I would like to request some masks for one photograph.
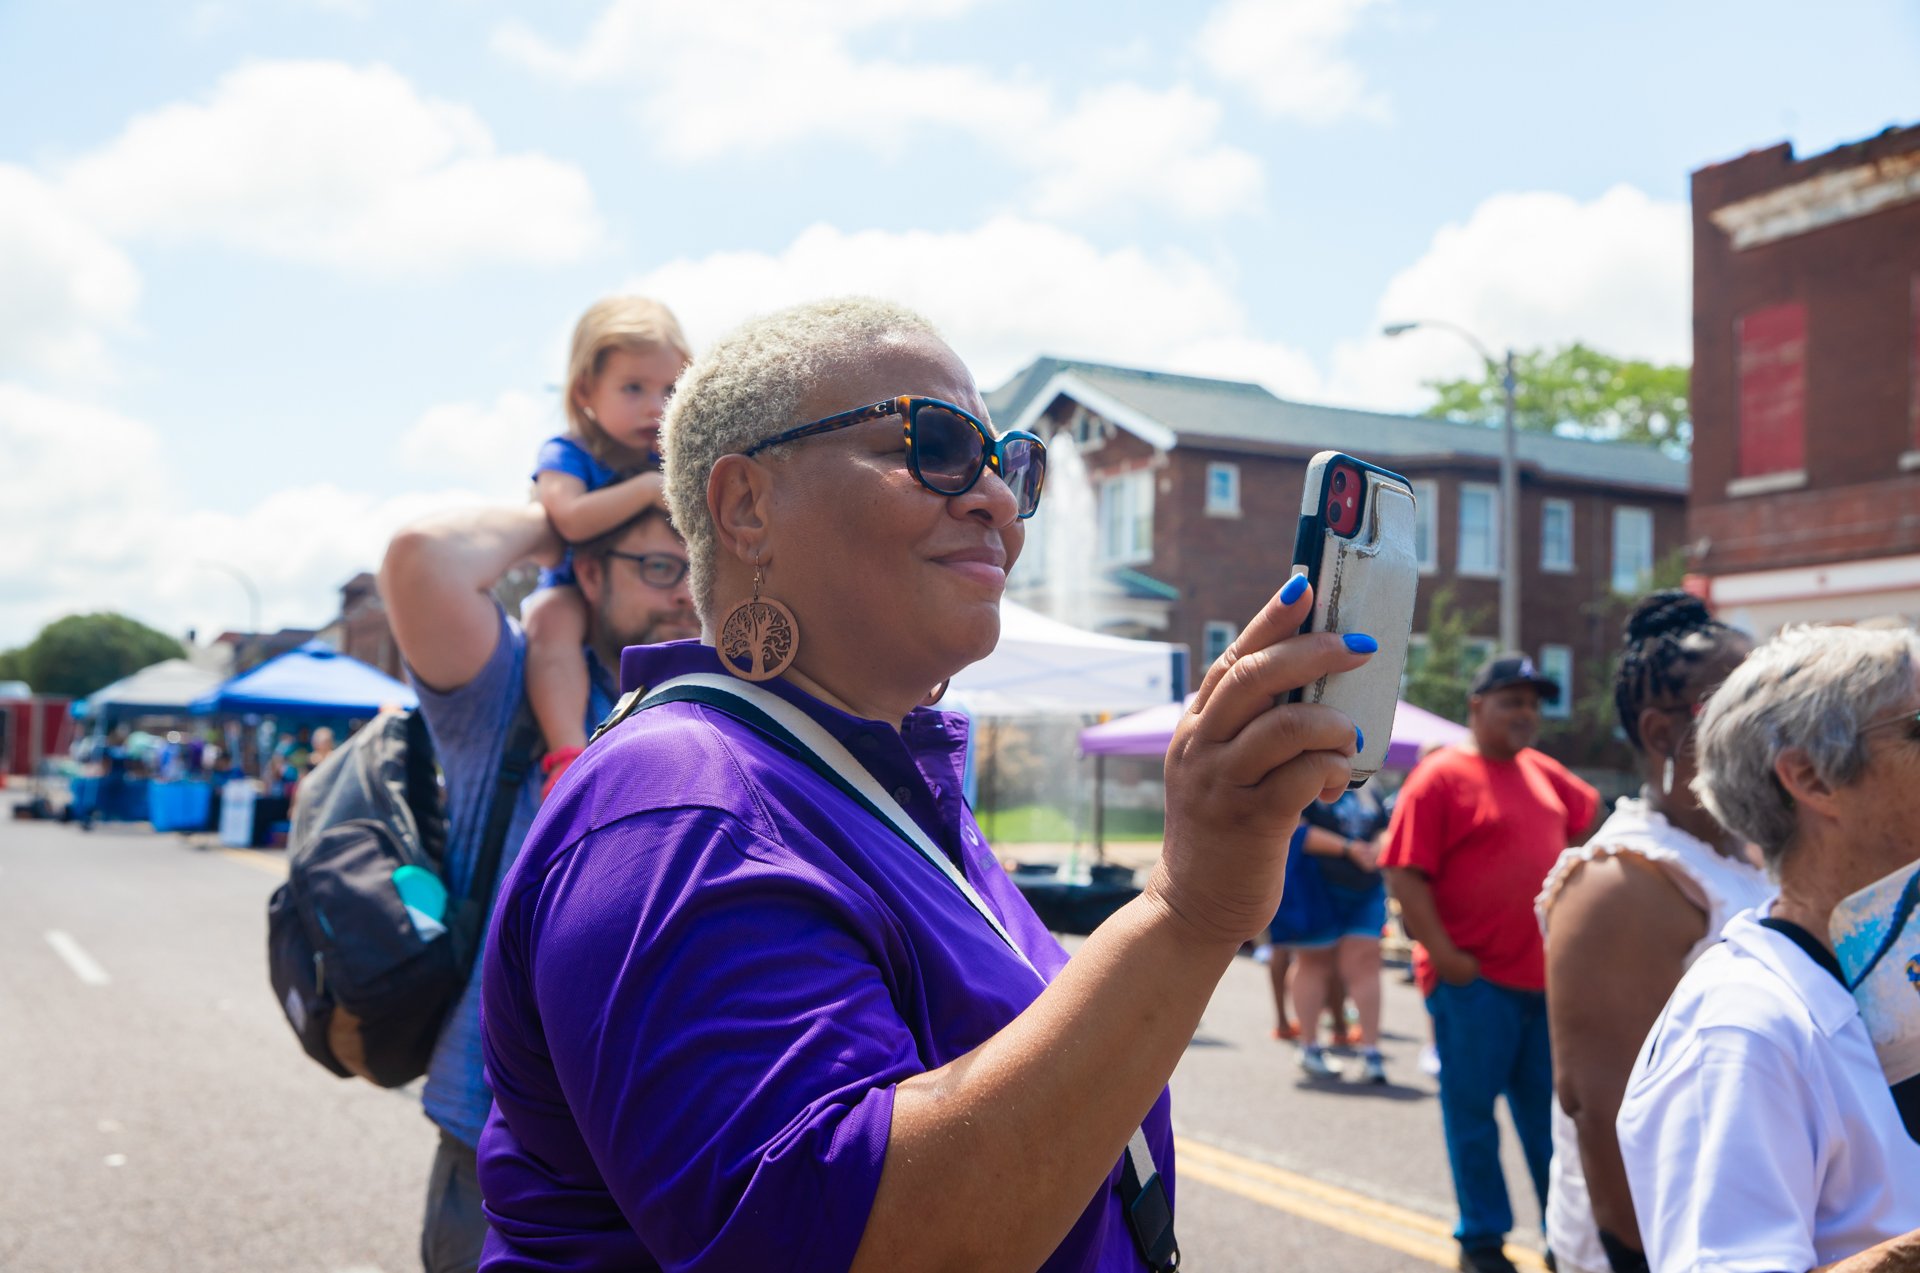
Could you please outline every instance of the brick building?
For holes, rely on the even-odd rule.
[[[1915,125],[1799,160],[1786,143],[1701,169],[1692,176],[1694,271],[1693,463],[1689,532],[1701,587],[1724,616],[1762,635],[1792,621],[1920,620],[1920,127]]]
[[[1087,495],[1076,497],[1075,458],[1059,453],[1010,596],[1058,614],[1064,590],[1076,590],[1067,616],[1099,630],[1187,643],[1195,679],[1288,574],[1307,463],[1321,449],[1343,450],[1401,472],[1413,481],[1421,512],[1422,575],[1415,625],[1417,654],[1433,592],[1450,582],[1458,605],[1481,616],[1482,647],[1491,650],[1497,633],[1500,432],[1477,425],[1308,405],[1283,400],[1256,385],[1041,357],[987,397],[997,426],[1028,428],[1048,439],[1065,429],[1085,466]],[[1580,688],[1591,678],[1595,660],[1612,661],[1619,640],[1592,603],[1641,588],[1654,564],[1684,545],[1687,465],[1653,449],[1523,432],[1517,439],[1522,547],[1521,628],[1523,643],[1547,673]]]
[[[339,615],[317,635],[338,651],[376,668],[400,680],[403,674],[402,661],[388,622],[383,600],[379,595],[377,579],[372,573],[362,571],[340,587],[341,607]]]

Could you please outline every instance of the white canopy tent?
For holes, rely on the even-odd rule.
[[[962,709],[974,716],[1089,716],[1126,713],[1179,699],[1184,693],[1186,646],[1154,641],[1128,639],[1084,630],[1046,617],[1013,601],[1003,601],[1001,638],[993,654],[955,674],[943,707]]]
[[[220,684],[225,678],[218,673],[194,666],[186,660],[175,658],[152,664],[89,694],[82,704],[75,704],[75,715],[90,718],[102,716],[186,715],[193,701]]]

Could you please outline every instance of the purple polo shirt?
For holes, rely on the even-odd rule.
[[[1041,983],[942,873],[808,766],[750,727],[697,703],[673,703],[636,713],[587,751],[544,807],[501,890],[482,973],[485,1056],[496,1103],[478,1149],[490,1229],[485,1270],[831,1270],[848,1266],[862,1238],[886,1154],[895,1084],[969,1053],[1036,999]],[[965,717],[917,709],[900,730],[835,710],[779,679],[765,684],[837,737],[953,859],[1042,975],[1053,977],[1068,959],[991,855],[960,793]],[[1141,1269],[1120,1207],[1119,1164],[1044,1267],[1052,1271]],[[621,678],[626,688],[722,668],[711,647],[686,641],[625,651]],[[1145,1125],[1171,1196],[1173,1155],[1166,1092]],[[953,1171],[1017,1169],[1017,1164],[953,1162]]]

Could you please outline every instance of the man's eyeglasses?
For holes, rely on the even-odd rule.
[[[670,553],[642,553],[638,554],[607,550],[603,556],[633,562],[643,583],[658,590],[669,590],[679,585],[688,573],[689,563],[686,558]]]
[[[892,415],[903,417],[909,470],[922,487],[947,497],[966,494],[990,467],[1014,494],[1020,519],[1030,518],[1037,509],[1046,473],[1046,445],[1034,434],[1017,429],[995,438],[986,424],[959,406],[931,397],[904,395],[795,427],[753,445],[741,453],[749,458],[772,447]]]

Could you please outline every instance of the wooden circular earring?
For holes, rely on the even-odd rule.
[[[922,702],[920,706],[929,708],[938,704],[944,697],[951,683],[951,676],[937,685]]]
[[[752,597],[730,609],[722,622],[717,644],[721,659],[729,672],[749,682],[761,682],[781,675],[792,663],[797,653],[797,624],[791,612],[780,602],[761,596],[763,573],[756,559]]]

